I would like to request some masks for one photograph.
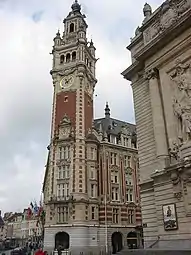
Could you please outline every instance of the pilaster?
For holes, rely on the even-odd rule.
[[[153,125],[156,147],[156,154],[158,161],[158,166],[161,170],[165,167],[165,159],[168,155],[167,141],[166,134],[166,130],[164,118],[163,107],[160,88],[159,89],[160,84],[159,71],[155,68],[152,69],[146,72],[146,78],[149,82],[149,88],[151,104],[152,111]]]

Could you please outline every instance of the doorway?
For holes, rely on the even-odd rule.
[[[132,231],[128,233],[127,236],[127,245],[129,248],[130,249],[137,249],[138,247],[137,237],[137,233],[134,231]]]
[[[57,249],[59,251],[65,250],[69,249],[70,243],[70,238],[68,233],[64,232],[58,232],[55,236],[55,249]]]
[[[122,250],[123,246],[123,241],[122,234],[119,232],[114,232],[112,235],[112,249],[113,249],[112,253],[115,254],[120,251]]]

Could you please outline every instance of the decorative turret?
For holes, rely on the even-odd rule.
[[[89,45],[89,47],[90,51],[93,57],[94,56],[95,58],[95,53],[96,49],[92,40],[92,38]]]
[[[59,46],[61,44],[61,40],[60,31],[58,30],[57,34],[56,32],[56,37],[54,39],[54,44],[55,46]]]

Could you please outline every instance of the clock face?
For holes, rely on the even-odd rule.
[[[74,77],[71,75],[67,76],[65,76],[65,77],[61,79],[60,83],[60,87],[63,89],[68,88],[72,85],[74,81]]]

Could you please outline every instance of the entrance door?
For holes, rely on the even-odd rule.
[[[59,252],[60,251],[64,250],[69,249],[70,244],[70,240],[69,240],[70,238],[68,233],[64,232],[58,232],[55,236],[55,250],[56,248]]]
[[[132,231],[128,233],[127,236],[127,244],[130,249],[137,249],[138,245],[137,238],[137,233],[133,231]]]
[[[115,254],[117,252],[121,251],[123,247],[122,234],[119,232],[114,232],[112,235],[112,246],[113,252],[111,253]]]

